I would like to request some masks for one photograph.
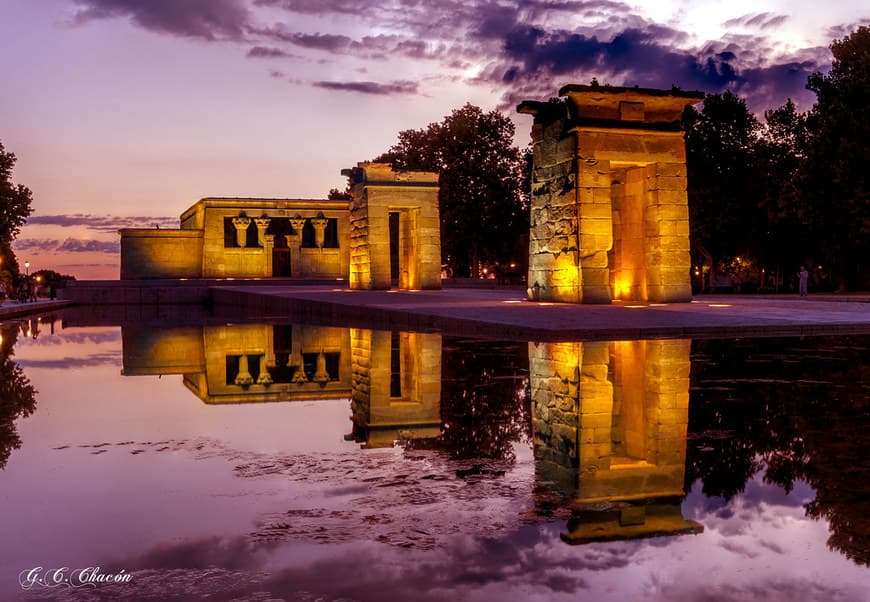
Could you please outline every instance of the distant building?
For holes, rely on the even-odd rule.
[[[399,172],[384,164],[361,163],[356,167],[342,172],[351,179],[353,200],[268,199],[248,198],[203,198],[181,215],[179,229],[121,229],[121,280],[154,279],[251,278],[346,279],[352,288],[369,289],[425,289],[440,288],[440,236],[437,174],[422,172]]]

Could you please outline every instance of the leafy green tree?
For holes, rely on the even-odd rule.
[[[870,287],[870,191],[868,187],[867,168],[870,160],[870,27],[862,26],[844,39],[834,41],[831,47],[834,58],[831,70],[826,74],[816,73],[809,78],[807,88],[817,93],[817,101],[810,114],[808,125],[811,137],[800,192],[808,209],[807,222],[811,227],[812,243],[829,258],[830,267],[842,288]]]
[[[0,143],[0,278],[7,284],[18,277],[18,265],[10,245],[19,233],[22,226],[32,211],[32,193],[28,188],[20,184],[14,185],[11,180],[16,157],[13,153],[7,153],[1,141]]]
[[[374,161],[392,163],[395,168],[438,172],[440,176],[440,190],[439,194],[442,244],[442,260],[458,275],[479,276],[481,262],[515,263],[524,267],[527,261],[527,250],[516,243],[528,235],[528,197],[523,186],[527,162],[523,153],[512,144],[515,128],[510,119],[498,111],[484,112],[477,106],[467,104],[438,123],[430,123],[425,129],[401,131],[397,143]]]

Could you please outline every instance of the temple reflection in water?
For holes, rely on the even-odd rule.
[[[700,524],[683,518],[681,508],[684,491],[689,398],[690,340],[659,341],[635,341],[529,344],[530,379],[532,395],[536,466],[540,480],[554,482],[570,493],[572,516],[563,540],[576,543],[701,532]]]
[[[154,375],[181,374],[186,387],[204,402],[211,404],[315,400],[348,398],[352,399],[353,437],[371,447],[391,447],[397,439],[435,438],[440,435],[441,357],[441,335],[296,325],[240,324],[159,329],[123,327],[123,370],[125,375]]]
[[[600,342],[528,343],[528,357],[531,412],[537,480],[558,490],[573,512],[563,539],[573,543],[701,532],[702,526],[682,517],[681,502],[685,496],[686,444],[689,400],[690,340]],[[290,401],[349,398],[351,402],[352,438],[368,448],[393,446],[396,441],[437,440],[443,433],[442,398],[457,393],[442,383],[442,361],[450,365],[459,358],[442,357],[441,335],[297,325],[242,324],[159,329],[123,327],[123,358],[125,375],[181,374],[188,389],[208,404]]]

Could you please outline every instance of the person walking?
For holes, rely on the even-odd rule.
[[[808,294],[808,278],[809,274],[805,267],[806,266],[801,266],[798,273],[799,281],[799,293],[801,297],[806,297]]]

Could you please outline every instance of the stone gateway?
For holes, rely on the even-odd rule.
[[[567,85],[558,92],[564,100],[526,101],[518,105],[518,112],[535,116],[532,130],[533,158],[528,285],[529,300],[583,303],[609,303],[614,299],[643,302],[687,302],[691,300],[688,209],[686,189],[686,153],[680,118],[686,106],[702,101],[704,93],[590,85]]]

